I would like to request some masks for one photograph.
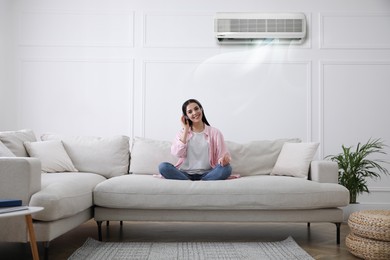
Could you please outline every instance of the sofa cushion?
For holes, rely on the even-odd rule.
[[[234,173],[242,175],[240,176],[263,175],[270,174],[276,162],[284,143],[288,142],[295,143],[300,142],[300,139],[294,138],[289,139],[263,140],[249,142],[244,144],[241,144],[229,141],[226,141],[227,146],[232,158],[231,164]]]
[[[318,148],[319,143],[285,143],[283,146],[276,163],[270,175],[280,175],[297,177],[306,178],[308,177],[309,167],[312,160]]]
[[[31,142],[24,142],[25,147],[30,157],[35,157],[40,159],[41,163],[42,171],[45,172],[76,172],[78,171],[74,166],[71,160],[66,152],[62,143],[62,141],[58,140],[49,140],[51,141]]]
[[[113,208],[138,209],[193,209],[200,210],[204,209],[229,210],[282,209],[314,209],[346,206],[349,202],[349,191],[341,185],[328,183],[320,183],[300,178],[264,175],[242,177],[234,180],[214,181],[192,181],[170,180],[158,178],[148,175],[137,175],[131,174],[110,179],[97,185],[94,191],[94,201],[97,206]]]
[[[126,136],[102,137],[84,136],[65,136],[50,134],[45,134],[41,136],[42,141],[51,140],[61,140],[66,150],[74,165],[79,171],[96,173],[108,178],[121,175],[128,173],[130,156],[129,147],[129,138]]]
[[[162,162],[169,162],[175,165],[178,160],[179,159],[171,154],[171,142],[167,141],[150,139],[138,137],[134,137],[131,148],[131,155],[130,172],[134,174],[159,174],[158,165]]]
[[[27,141],[33,142],[37,141],[36,137],[32,130],[24,129],[26,130],[10,131],[0,132],[0,140],[15,156],[20,157],[28,157],[28,154],[24,146],[24,142]]]
[[[0,140],[0,157],[15,157],[15,154],[13,154]]]
[[[107,179],[100,175],[92,173],[62,173],[42,174],[42,187],[40,191],[32,195],[29,206],[39,206],[44,207],[43,211],[34,214],[33,218],[37,220],[48,221],[56,220],[72,216],[80,212],[93,206],[93,190],[96,185]]]

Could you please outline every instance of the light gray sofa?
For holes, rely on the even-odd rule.
[[[45,242],[47,250],[50,241],[94,217],[98,224],[99,239],[102,239],[101,226],[103,221],[147,221],[284,222],[331,222],[337,224],[337,243],[339,243],[340,224],[343,220],[343,211],[339,208],[349,204],[349,191],[337,183],[337,164],[329,161],[311,161],[318,145],[313,143],[301,143],[296,139],[281,139],[269,141],[255,141],[244,144],[227,142],[232,158],[231,164],[235,178],[223,181],[197,182],[187,181],[165,180],[158,175],[157,167],[160,162],[167,161],[174,163],[176,159],[170,153],[170,142],[166,141],[135,138],[130,149],[128,136],[118,136],[105,138],[99,137],[64,136],[49,134],[42,135],[40,143],[31,130],[0,132],[0,198],[21,198],[25,205],[45,207],[44,210],[33,215],[37,241]],[[2,234],[0,241],[19,242],[27,242],[28,238],[23,218],[17,219],[0,219]]]
[[[347,189],[337,183],[338,169],[337,164],[329,161],[312,161],[313,156],[319,144],[307,143],[299,143],[299,139],[283,139],[268,141],[255,141],[244,144],[226,142],[232,157],[233,174],[240,177],[222,181],[196,182],[189,181],[167,180],[160,177],[157,171],[157,165],[163,161],[176,162],[177,159],[170,155],[170,142],[136,138],[132,141],[130,174],[116,177],[100,183],[95,187],[94,194],[95,213],[94,217],[98,224],[99,239],[102,239],[101,226],[103,221],[176,221],[209,222],[331,222],[337,225],[337,243],[340,243],[340,225],[343,220],[343,211],[339,208],[348,205],[349,193]]]

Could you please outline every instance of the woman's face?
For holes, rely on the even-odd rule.
[[[197,103],[191,103],[189,104],[188,104],[186,109],[186,113],[189,119],[194,123],[201,122],[203,114],[202,115],[202,110]]]

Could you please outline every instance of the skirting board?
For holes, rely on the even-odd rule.
[[[350,204],[347,206],[342,208],[343,210],[344,218],[344,222],[347,222],[350,215],[351,214],[354,212],[364,210],[390,210],[390,203],[358,203],[354,204]]]

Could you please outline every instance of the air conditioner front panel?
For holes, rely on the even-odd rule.
[[[239,13],[217,13],[215,20],[215,34],[218,39],[226,38],[224,39],[263,39],[270,38],[293,39],[301,39],[305,37],[306,33],[306,20],[304,14],[300,13],[274,14]]]

